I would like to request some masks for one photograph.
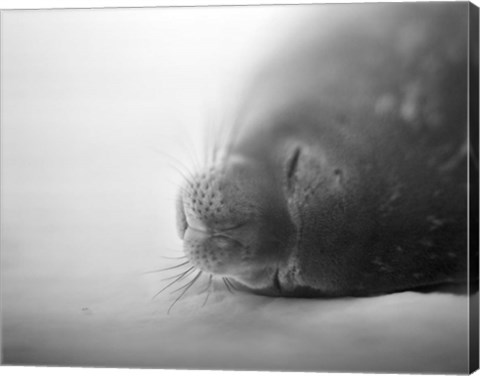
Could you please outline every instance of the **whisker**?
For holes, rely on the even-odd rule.
[[[185,173],[179,168],[170,163],[168,163],[169,167],[170,167],[176,171],[184,180],[188,182],[194,180],[194,174],[190,172]]]
[[[181,166],[181,167],[177,166],[173,163],[169,161],[164,161],[164,165],[173,170],[180,176],[183,181],[189,182],[195,179],[195,174],[186,167]],[[182,189],[183,189],[184,185],[184,184],[178,182],[178,178],[175,180],[170,179],[166,179],[163,177],[161,178],[168,182],[171,186],[174,186],[177,190]]]
[[[190,137],[191,136],[187,136],[187,140],[189,145],[186,145],[186,150],[187,156],[190,160],[194,169],[198,170],[201,169],[201,164],[196,154],[195,145],[192,141]]]
[[[178,274],[177,274],[173,276],[167,277],[160,280],[163,281],[167,281],[176,278],[176,277],[184,275],[190,272],[190,273],[195,269],[194,265],[187,270]]]
[[[217,125],[216,137],[214,140],[213,150],[212,151],[213,153],[212,158],[215,163],[217,163],[219,159],[221,147],[222,143],[224,145],[228,144],[228,140],[229,138],[226,129],[226,127],[221,127],[221,130]]]
[[[154,270],[150,271],[143,272],[142,274],[148,274],[161,272],[174,269],[179,268],[185,265],[189,264],[190,261],[186,261],[186,262],[170,267],[159,269]]]
[[[233,290],[238,291],[239,291],[238,287],[236,286],[235,285],[230,279],[226,277],[226,279],[225,277],[226,281],[230,286]]]
[[[193,272],[194,267],[192,267],[192,268],[178,276],[175,276],[179,278],[177,278],[164,287],[153,296],[152,299],[153,300],[161,293],[167,289],[174,284],[180,281],[185,278],[190,274]]]
[[[204,164],[208,166],[209,162],[210,162],[209,157],[209,153],[211,146],[212,137],[211,130],[212,119],[211,112],[208,113],[206,121],[207,126],[205,127],[204,138],[203,136],[204,147],[203,154]]]
[[[192,150],[195,150],[195,145],[192,139],[191,133],[185,128],[185,124],[182,121],[174,120],[175,126],[179,133],[175,138],[175,143],[181,152],[183,156],[184,156],[192,163],[193,167],[197,170],[199,166],[197,162],[194,154],[192,154]]]
[[[167,178],[169,177],[164,177],[162,181],[162,183],[168,183],[169,186],[174,188],[177,190],[179,190],[183,188],[183,184],[181,184],[177,181],[179,180],[175,181],[174,180]],[[184,177],[181,178],[184,179]],[[168,198],[171,199],[171,198],[172,197]]]
[[[170,294],[173,294],[181,290],[186,286],[190,284],[193,281],[190,281],[180,287],[170,292]],[[199,274],[196,275],[194,279],[198,277],[202,272],[203,271],[199,271]]]
[[[225,137],[226,133],[228,129],[225,125],[225,115],[223,115],[221,119],[218,115],[209,128],[210,137],[209,150],[208,149],[210,161],[208,162],[214,165],[218,162],[218,157],[220,153],[221,147],[225,142],[228,137]]]
[[[181,248],[175,248],[169,247],[165,247],[166,250],[170,252],[178,253],[182,253],[183,252]],[[183,253],[182,256],[184,256]]]
[[[188,257],[185,255],[177,257],[163,256],[159,256],[164,259],[174,260],[185,259]]]
[[[214,138],[211,153],[211,159],[213,164],[217,164],[219,158],[221,147],[222,142],[221,137],[223,137],[219,134]]]
[[[189,282],[190,283],[184,286],[186,286],[184,290],[182,292],[175,300],[169,308],[167,312],[167,314],[169,314],[174,305],[180,300],[193,285],[196,281],[202,274],[202,271],[199,271],[197,275],[193,278],[193,280]]]
[[[210,275],[208,282],[207,288],[201,293],[206,292],[207,292],[207,294],[206,298],[203,303],[202,306],[203,307],[205,306],[209,298],[211,291],[212,281],[213,277],[214,276]]]
[[[213,279],[213,275],[211,273],[209,276],[208,284],[206,288],[199,293],[201,294],[205,292],[209,290],[207,289],[209,289]]]
[[[167,158],[171,160],[169,161],[172,162],[179,165],[177,166],[183,168],[186,173],[191,174],[190,167],[182,161],[172,155],[166,153],[166,152],[156,149],[158,148],[153,148],[152,150],[156,153],[162,155],[162,156]]]
[[[227,289],[231,294],[235,294],[234,293],[229,285],[226,280],[226,278],[222,278],[224,284],[227,288]]]
[[[211,118],[208,124],[207,131],[209,132],[205,132],[208,138],[208,149],[206,149],[206,160],[208,164],[215,164],[219,147],[221,137],[223,129],[222,131],[221,127],[220,129],[218,116],[216,116],[215,119]]]
[[[183,148],[186,155],[189,159],[193,166],[196,171],[200,170],[201,166],[200,161],[195,153],[195,144],[192,139],[190,134],[185,128],[183,124],[179,123],[177,125],[180,130],[182,133],[182,137],[180,141],[182,142],[182,148]]]

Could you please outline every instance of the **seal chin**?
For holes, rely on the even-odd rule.
[[[298,267],[290,260],[289,264],[276,267],[267,267],[245,276],[235,277],[231,277],[249,290],[254,293],[268,296],[295,297],[304,296],[302,297],[325,296],[324,292],[306,285],[298,275]]]
[[[263,295],[274,296],[282,296],[283,289],[279,279],[279,269],[274,267],[270,267],[266,267],[252,270],[252,267],[246,274],[233,275],[231,278],[250,291]]]

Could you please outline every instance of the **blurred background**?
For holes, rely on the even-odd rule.
[[[463,372],[467,359],[467,299],[458,295],[405,293],[367,299],[305,300],[276,299],[229,292],[219,287],[202,308],[205,296],[189,295],[166,314],[175,296],[165,292],[151,300],[164,284],[166,273],[144,273],[173,264],[162,256],[180,256],[182,244],[176,236],[174,205],[175,195],[184,174],[200,162],[212,124],[220,128],[234,117],[234,108],[253,69],[281,44],[290,29],[310,13],[312,7],[258,6],[236,7],[14,11],[2,13],[1,130],[1,268],[3,362],[11,364],[294,370],[318,370],[399,372]]]

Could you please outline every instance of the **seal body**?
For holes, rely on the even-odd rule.
[[[177,205],[178,227],[186,255],[195,267],[214,276],[226,277],[255,292],[283,296],[325,296],[368,295],[448,283],[464,283],[467,278],[467,70],[468,64],[467,35],[468,3],[432,4],[376,4],[317,6],[306,6],[307,19],[287,40],[288,46],[257,72],[232,132],[219,157],[188,180],[180,191]]]

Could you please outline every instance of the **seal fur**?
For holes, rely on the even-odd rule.
[[[195,267],[214,276],[224,276],[257,293],[284,296],[361,296],[448,283],[464,283],[467,277],[467,20],[467,4],[433,4],[379,4],[310,6],[310,20],[290,40],[292,47],[258,72],[231,137],[220,158],[187,181],[179,193],[177,211],[179,233],[184,242],[184,252]]]

